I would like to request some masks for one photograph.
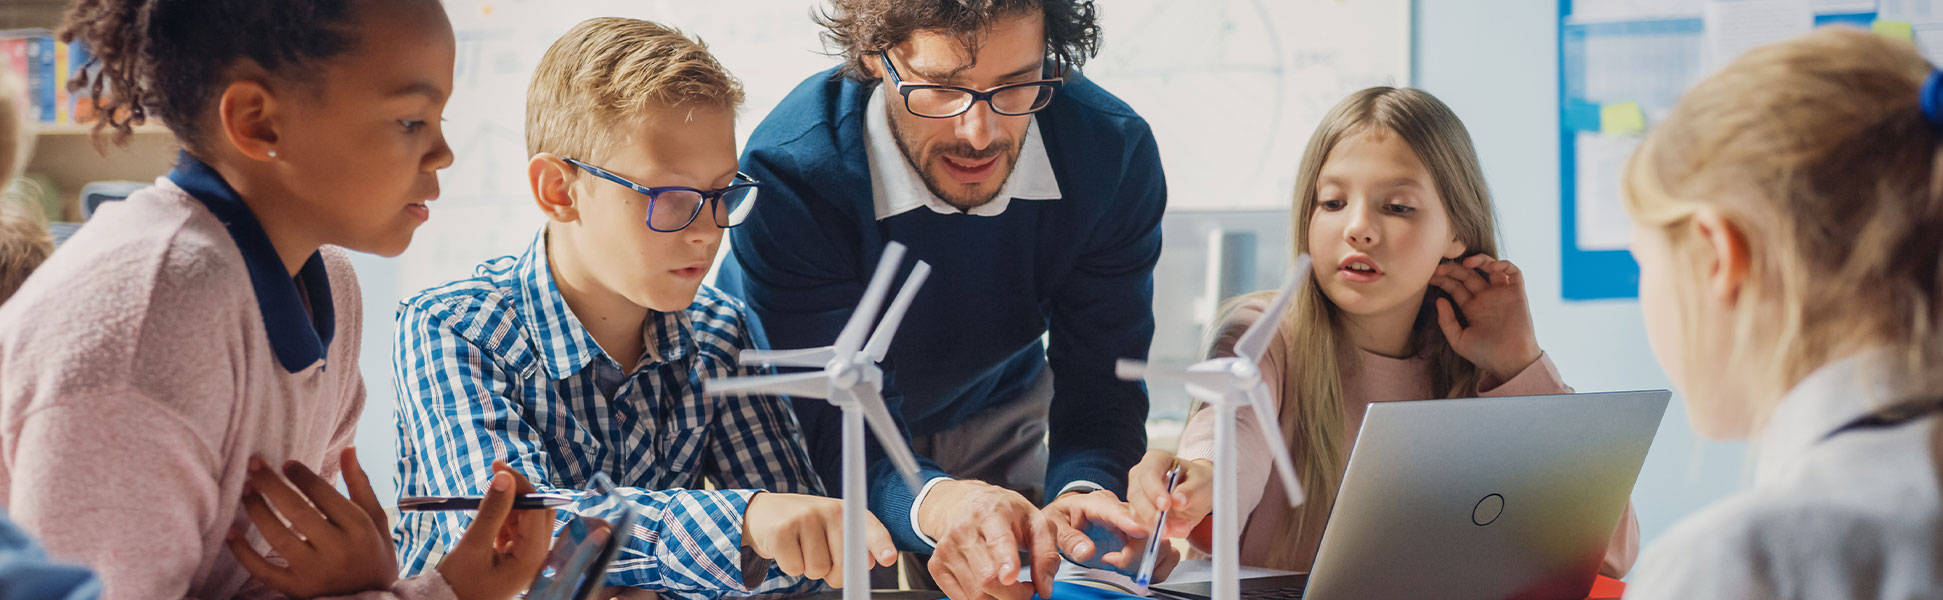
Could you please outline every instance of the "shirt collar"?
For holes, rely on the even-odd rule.
[[[282,368],[291,374],[300,371],[325,358],[334,333],[334,312],[330,283],[321,253],[313,252],[293,278],[257,218],[232,187],[211,167],[183,150],[167,179],[200,202],[221,222],[242,255],[273,352]]]
[[[1061,198],[1058,182],[1034,115],[1030,119],[1017,163],[997,194],[990,202],[967,211],[962,211],[932,194],[919,173],[904,156],[891,129],[882,86],[874,86],[866,106],[866,153],[870,168],[876,219],[881,220],[922,207],[941,214],[968,214],[976,216],[995,216],[1003,213],[1011,200],[1056,200]]]
[[[606,356],[589,332],[568,307],[551,273],[547,247],[547,231],[543,228],[519,259],[515,268],[520,290],[520,316],[540,351],[541,361],[550,379],[561,380],[578,373],[597,356]],[[691,319],[686,310],[669,313],[650,311],[642,330],[646,355],[636,368],[680,360],[688,355],[696,344]]]
[[[1868,351],[1829,363],[1804,378],[1785,394],[1754,441],[1755,481],[1757,485],[1783,476],[1797,464],[1810,448],[1844,425],[1905,399],[1902,395],[1908,391],[1897,384],[1889,367],[1888,357],[1877,351]]]

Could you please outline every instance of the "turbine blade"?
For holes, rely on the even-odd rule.
[[[721,378],[703,381],[703,395],[714,396],[770,394],[825,399],[829,398],[830,382],[829,377],[824,371],[815,372]]]
[[[902,433],[888,410],[880,393],[869,384],[862,384],[846,390],[839,390],[840,394],[848,391],[856,402],[858,409],[862,410],[868,426],[913,493],[920,489],[922,483],[918,479],[918,464]]]
[[[764,365],[788,367],[814,367],[818,368],[827,366],[834,354],[834,348],[827,347],[790,350],[762,350],[758,349],[744,350],[739,354],[739,360],[744,365]]]
[[[886,245],[877,268],[856,308],[840,334],[833,347],[836,356],[847,360],[861,348],[888,291],[905,251],[905,246],[893,241]]]
[[[1252,364],[1259,362],[1270,341],[1281,324],[1296,291],[1300,290],[1312,277],[1312,258],[1305,254],[1299,257],[1262,317],[1246,331],[1234,346],[1235,354]]]
[[[1256,416],[1255,420],[1266,443],[1273,463],[1283,483],[1291,507],[1300,505],[1306,500],[1278,420],[1271,395],[1265,384],[1258,383],[1247,391],[1248,400]]]
[[[1116,362],[1116,375],[1123,380],[1131,381],[1143,379],[1177,381],[1214,390],[1226,389],[1232,385],[1232,377],[1226,369],[1202,368],[1209,363],[1202,363],[1187,368],[1149,363],[1128,359],[1122,359]]]
[[[869,339],[865,352],[872,362],[882,362],[885,357],[901,321],[930,273],[931,267],[921,259],[916,264],[882,319]]]

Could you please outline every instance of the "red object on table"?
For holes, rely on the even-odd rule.
[[[1597,576],[1586,600],[1619,600],[1623,595],[1625,588],[1625,583],[1619,580],[1601,575]]]

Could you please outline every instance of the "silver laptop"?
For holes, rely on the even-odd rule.
[[[1584,598],[1589,590],[1669,401],[1668,390],[1375,403],[1368,408],[1310,575],[1242,582],[1242,598],[1303,598],[1323,600],[1350,598]],[[1154,587],[1169,595],[1206,598],[1208,584]]]

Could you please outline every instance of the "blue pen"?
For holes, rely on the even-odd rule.
[[[1169,511],[1163,510],[1158,517],[1152,533],[1149,537],[1135,583],[1144,587],[1150,584],[1157,560],[1158,550],[1162,541],[1162,532]],[[1168,473],[1167,493],[1171,494],[1178,480],[1181,469],[1177,461]]]

